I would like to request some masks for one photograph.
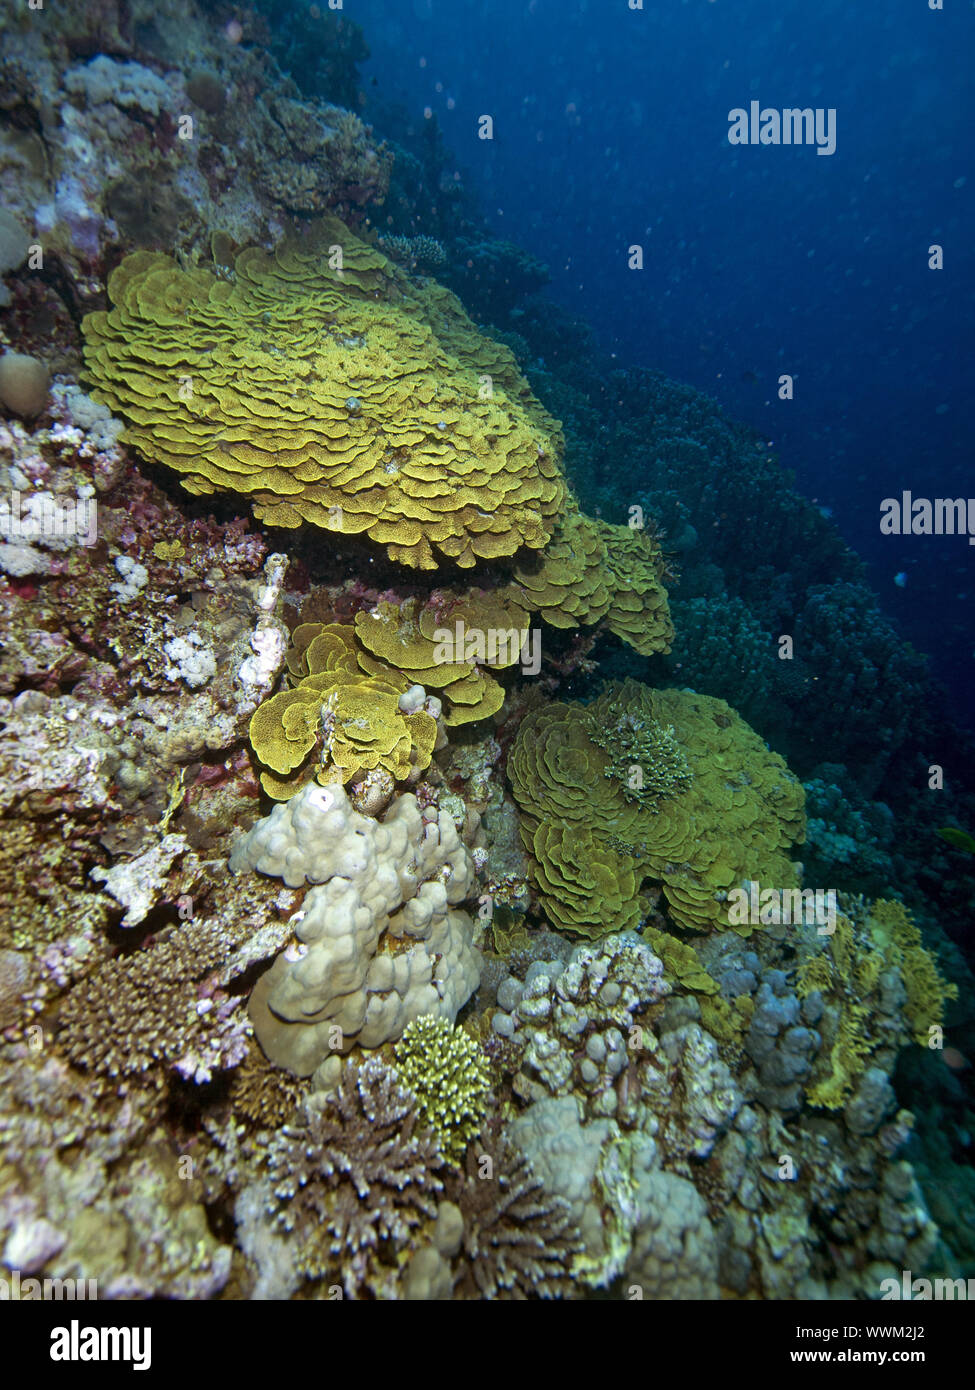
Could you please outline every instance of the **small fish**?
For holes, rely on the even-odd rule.
[[[906,586],[908,581],[908,576],[906,572],[902,571],[894,575],[894,584],[902,588]]]

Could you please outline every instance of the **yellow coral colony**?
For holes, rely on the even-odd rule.
[[[487,668],[500,669],[516,663],[530,621],[508,590],[486,593],[476,589],[460,596],[441,589],[435,602],[379,603],[373,611],[357,613],[354,624],[301,624],[294,631],[287,661],[291,686],[262,703],[251,719],[249,739],[263,767],[261,785],[274,799],[287,799],[312,777],[323,783],[352,783],[378,769],[388,775],[388,785],[413,780],[429,766],[439,738],[438,719],[450,727],[490,716],[500,708],[506,692]]]
[[[585,516],[570,503],[551,540],[540,556],[520,559],[514,574],[521,601],[555,627],[568,628],[605,621],[609,630],[643,655],[669,651],[674,633],[662,577],[664,561],[659,545],[646,534]]]
[[[150,459],[176,470],[191,493],[227,491],[250,496],[257,518],[292,529],[305,521],[335,532],[367,535],[403,565],[435,570],[440,554],[463,566],[545,546],[564,502],[560,428],[532,396],[509,351],[479,334],[451,292],[430,282],[419,285],[330,216],[270,253],[253,247],[241,251],[222,277],[204,268],[182,269],[167,255],[141,251],[127,257],[109,277],[110,311],[90,313],[84,321],[86,367],[98,398],[127,420],[125,439]]]
[[[957,997],[957,986],[944,981],[933,957],[923,945],[919,931],[906,909],[898,901],[878,899],[866,908],[855,907],[849,916],[840,914],[833,934],[821,942],[816,953],[807,955],[797,973],[797,992],[801,998],[819,991],[831,1007],[820,1025],[825,1043],[806,1091],[811,1104],[825,1108],[839,1108],[847,1102],[875,1050],[905,1041],[891,1034],[889,1016],[881,1006],[882,977],[892,971],[898,972],[905,991],[903,1019],[915,1043],[930,1045],[932,1030],[942,1030],[946,1000]]]
[[[671,918],[682,928],[704,931],[728,925],[727,892],[748,878],[785,888],[797,885],[797,871],[787,852],[804,837],[804,791],[787,767],[724,701],[688,692],[652,690],[630,681],[607,689],[590,707],[553,703],[525,718],[509,759],[509,773],[522,816],[522,833],[544,909],[556,928],[591,937],[638,926],[641,915],[639,889],[646,878],[661,883]],[[611,751],[613,739],[639,772],[627,778],[625,764]],[[659,788],[653,799],[639,793],[648,783]],[[638,758],[641,739],[649,757]],[[747,935],[750,926],[734,928]]]

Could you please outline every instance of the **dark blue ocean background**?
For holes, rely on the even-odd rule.
[[[975,172],[971,168],[973,11],[951,0],[941,13],[916,0],[869,6],[836,0],[774,3],[687,0],[630,10],[626,0],[484,0],[355,0],[344,11],[364,29],[373,57],[363,68],[367,119],[399,102],[418,127],[435,115],[467,188],[477,196],[495,234],[527,247],[551,268],[551,297],[592,322],[599,345],[625,365],[650,366],[711,394],[729,414],[761,430],[802,491],[831,512],[844,537],[868,563],[883,606],[950,688],[952,716],[971,723],[973,548],[961,537],[881,536],[880,501],[905,489],[924,497],[975,496],[971,408]],[[755,99],[765,107],[835,107],[838,146],[831,157],[809,147],[731,146],[727,113]],[[795,377],[795,400],[778,400],[779,374]],[[644,270],[627,269],[627,247],[644,246]],[[944,247],[944,270],[928,269],[928,247]],[[494,140],[478,139],[478,117],[494,119]],[[761,555],[762,535],[750,528],[740,543]]]

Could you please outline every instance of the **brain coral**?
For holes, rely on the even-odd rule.
[[[646,878],[661,883],[671,917],[680,927],[702,930],[729,925],[725,894],[747,878],[785,889],[796,885],[796,870],[786,851],[804,835],[803,788],[778,756],[721,700],[676,690],[656,691],[630,681],[609,688],[590,706],[553,703],[529,715],[522,723],[507,766],[522,816],[522,835],[545,912],[556,927],[592,938],[637,927],[641,916],[639,889]],[[614,747],[614,732],[622,752],[643,746],[644,757],[663,752],[660,767],[632,763],[626,777]],[[644,786],[654,789],[651,797],[635,795]],[[734,928],[747,935],[749,925]]]
[[[234,849],[229,864],[234,873],[252,869],[283,878],[290,887],[313,883],[295,920],[295,939],[254,986],[248,1010],[258,1039],[269,1059],[299,1075],[310,1075],[329,1054],[348,1051],[354,1042],[371,1049],[399,1038],[409,1022],[425,1014],[453,1021],[480,981],[480,953],[474,948],[472,918],[458,906],[472,891],[475,869],[447,811],[422,813],[414,795],[401,795],[380,822],[357,813],[340,787],[309,785],[258,823]]]
[[[193,494],[225,491],[248,495],[259,519],[292,529],[305,521],[345,535],[365,533],[394,559],[412,567],[437,569],[436,551],[463,566],[546,545],[565,498],[559,426],[533,398],[509,351],[479,334],[452,293],[430,281],[419,286],[332,216],[270,252],[248,247],[218,269],[182,268],[169,256],[144,251],[128,256],[109,276],[110,311],[89,313],[84,320],[85,362],[97,397],[127,420],[126,440],[150,459],[175,469]]]

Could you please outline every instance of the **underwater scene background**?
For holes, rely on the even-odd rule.
[[[305,0],[1,0],[0,41],[0,1297],[123,1300],[863,1300],[965,1296],[975,1278],[973,934],[975,811],[970,572],[975,534],[967,344],[972,312],[970,10],[904,3],[867,19],[858,7],[707,3]]]

